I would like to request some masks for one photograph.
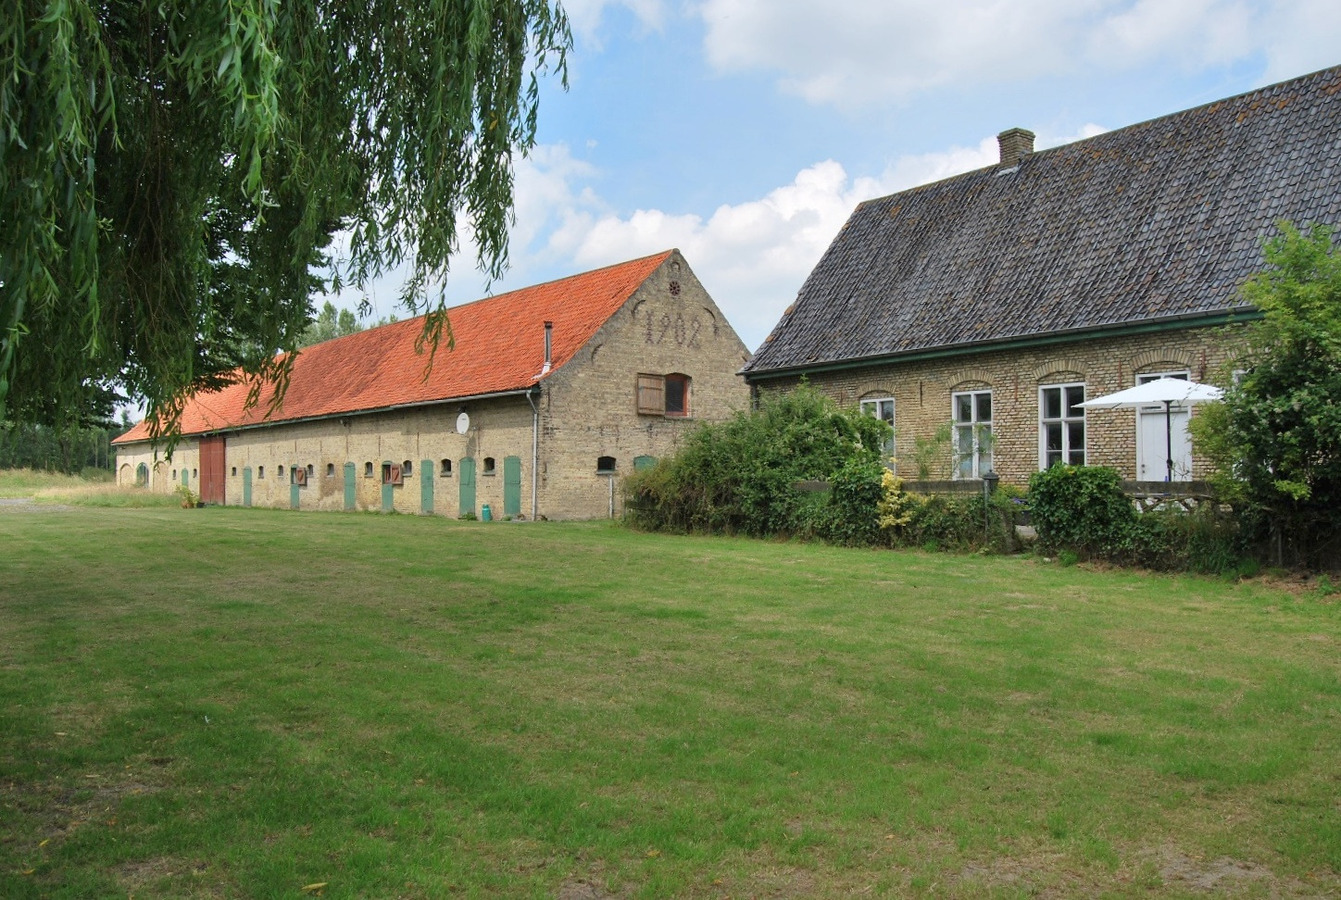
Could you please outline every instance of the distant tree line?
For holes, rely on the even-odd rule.
[[[40,425],[8,423],[0,424],[0,469],[29,468],[75,474],[89,467],[111,471],[115,469],[115,451],[110,442],[130,427],[127,421],[122,425],[89,426],[63,429]]]

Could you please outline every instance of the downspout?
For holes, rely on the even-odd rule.
[[[538,449],[539,413],[535,398],[543,391],[540,385],[536,384],[526,394],[533,411],[532,496],[532,521],[538,520]],[[552,368],[552,341],[553,323],[545,320],[544,325],[543,349],[544,357],[542,370],[534,379],[539,379],[549,374]]]
[[[538,436],[539,414],[535,398],[539,390],[538,386],[525,394],[533,410],[533,429],[532,480],[531,490],[532,510],[531,519],[535,522],[538,518]]]

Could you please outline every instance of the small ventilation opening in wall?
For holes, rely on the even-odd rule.
[[[408,477],[413,475],[413,465],[412,461],[407,459],[402,462],[401,471],[402,469],[402,475]]]
[[[440,463],[440,474],[444,477],[448,477],[452,475],[452,461],[449,459],[442,459]]]
[[[326,473],[327,477],[333,477],[335,474],[335,467],[333,463],[328,463]]]
[[[616,470],[616,458],[612,456],[598,456],[596,468],[597,474],[614,474]]]
[[[374,477],[374,465],[370,460],[364,463],[364,477],[369,478]]]
[[[485,457],[483,461],[483,470],[482,474],[487,475],[491,475],[495,474],[496,465],[494,457]]]

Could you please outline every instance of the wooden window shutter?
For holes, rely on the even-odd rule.
[[[663,415],[665,410],[664,401],[664,377],[659,375],[645,374],[638,374],[637,379],[636,397],[637,401],[637,413],[642,414]]]

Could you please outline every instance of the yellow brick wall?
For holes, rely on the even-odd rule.
[[[1193,380],[1224,385],[1226,364],[1242,336],[1240,327],[1193,329],[1146,334],[816,373],[807,377],[811,384],[844,405],[856,405],[860,400],[892,396],[895,400],[895,452],[900,473],[912,478],[918,474],[913,463],[916,438],[929,436],[952,419],[951,395],[959,391],[990,389],[993,397],[994,469],[1004,482],[1023,485],[1039,467],[1039,390],[1044,385],[1083,381],[1087,400],[1134,386],[1137,375],[1169,371],[1187,371]],[[1124,479],[1135,479],[1137,458],[1136,413],[1133,409],[1089,410],[1086,415],[1087,464],[1115,467]],[[760,390],[790,389],[798,382],[796,378],[759,381]],[[948,448],[932,478],[949,478],[951,461]],[[1203,478],[1209,473],[1205,459],[1194,454],[1192,478]]]
[[[575,360],[547,381],[542,413],[542,513],[561,518],[574,511],[583,519],[608,516],[611,497],[611,476],[596,474],[597,459],[602,456],[615,457],[618,478],[632,471],[635,457],[645,455],[659,458],[673,453],[686,433],[701,422],[721,421],[748,407],[749,389],[737,373],[750,354],[680,254],[675,252],[598,332]],[[635,385],[638,374],[685,374],[691,378],[688,418],[641,415],[637,412]],[[623,511],[618,484],[613,491],[616,515]]]

